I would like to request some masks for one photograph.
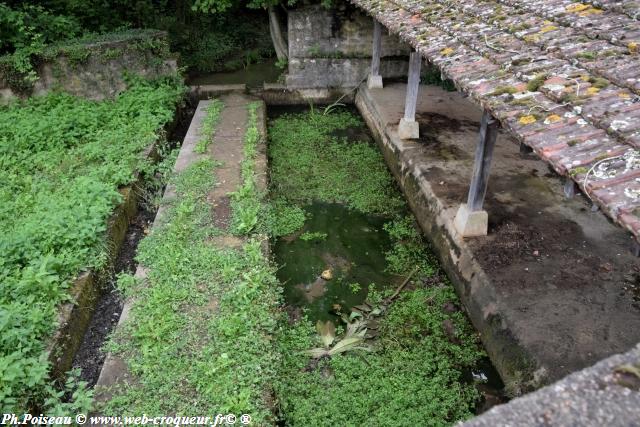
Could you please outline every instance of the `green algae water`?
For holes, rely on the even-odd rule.
[[[421,235],[380,153],[363,122],[353,111],[338,109],[328,113],[317,107],[301,112],[285,111],[270,117],[268,152],[270,164],[269,224],[277,273],[289,317],[276,339],[281,361],[274,389],[278,404],[280,425],[300,426],[365,425],[449,425],[472,416],[478,403],[482,401],[476,378],[482,377],[477,366],[485,355],[453,289]],[[335,334],[328,325],[327,320],[335,324]],[[401,282],[407,286],[396,293]]]
[[[350,312],[353,307],[362,304],[366,299],[370,284],[376,284],[379,288],[384,289],[396,284],[401,280],[398,275],[386,273],[387,264],[385,253],[391,250],[392,244],[390,237],[382,227],[389,219],[381,216],[364,214],[340,204],[316,202],[304,208],[308,218],[303,227],[295,234],[278,239],[274,246],[274,255],[279,268],[277,275],[284,288],[285,303],[305,310],[309,320],[337,320],[336,312]],[[331,277],[323,278],[322,273],[328,271]],[[305,239],[305,236],[319,237]]]

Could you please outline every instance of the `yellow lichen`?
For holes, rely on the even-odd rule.
[[[630,42],[628,45],[628,49],[630,53],[638,53],[639,49],[638,43],[636,42]]]
[[[549,32],[556,30],[559,27],[552,25],[547,25],[540,29],[539,33],[543,34]]]
[[[523,115],[525,116],[521,116],[518,121],[519,121],[520,124],[525,125],[531,124],[536,122],[536,120],[535,116],[531,115]]]
[[[586,92],[587,92],[587,95],[593,95],[597,94],[600,90],[599,88],[595,87],[591,86],[593,87],[589,87]]]
[[[566,6],[565,10],[571,13],[575,13],[583,11],[587,9],[591,8],[591,6],[586,4],[578,3],[573,3],[573,4]]]
[[[440,54],[444,56],[448,56],[452,54],[454,51],[455,50],[449,47],[446,47],[440,51]]]
[[[582,75],[581,77],[580,75],[580,79],[585,82],[588,82],[590,80],[590,76],[586,75]]]
[[[550,114],[545,120],[545,124],[549,124],[557,122],[563,119],[558,115],[554,114]]]
[[[630,93],[628,92],[620,91],[622,92],[618,92],[618,97],[622,99],[630,99],[631,97]]]
[[[582,17],[585,17],[590,15],[599,14],[603,13],[603,10],[596,8],[591,7],[579,13],[578,15]]]
[[[525,35],[524,38],[525,42],[536,43],[540,40],[540,37],[536,34]]]

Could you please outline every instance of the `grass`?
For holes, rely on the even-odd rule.
[[[461,381],[462,370],[473,367],[483,355],[477,337],[462,311],[448,312],[442,307],[459,304],[452,286],[439,274],[439,266],[415,227],[414,219],[402,213],[407,209],[377,148],[365,141],[349,141],[341,134],[364,126],[351,112],[341,111],[326,115],[310,112],[282,116],[272,121],[270,128],[271,200],[279,205],[281,210],[299,208],[312,201],[339,202],[364,213],[386,215],[389,219],[384,228],[394,243],[386,254],[387,272],[405,277],[414,270],[412,290],[403,292],[379,321],[377,339],[367,340],[373,352],[351,351],[313,361],[305,351],[322,345],[313,325],[304,319],[290,327],[283,327],[278,335],[278,350],[282,358],[275,385],[280,421],[284,425],[448,425],[471,416],[479,395],[474,386]],[[277,228],[278,234],[287,228],[290,233],[304,225],[304,216],[288,213],[287,227]],[[390,292],[370,286],[368,301],[375,305],[390,296]],[[300,239],[322,238],[312,233],[301,234]],[[356,290],[367,284],[351,283],[350,288]]]
[[[126,296],[134,297],[130,320],[113,337],[108,349],[124,358],[137,382],[121,386],[102,412],[109,414],[214,414],[219,413],[250,414],[255,425],[271,424],[273,420],[271,397],[279,359],[274,346],[274,337],[280,325],[280,292],[273,267],[262,253],[260,239],[249,236],[253,228],[237,228],[247,237],[241,250],[217,246],[212,239],[223,232],[214,225],[208,194],[216,185],[216,160],[202,159],[189,166],[183,173],[173,178],[176,194],[162,221],[139,245],[137,260],[149,271],[146,280],[139,280],[130,275],[122,276],[119,283]],[[245,138],[242,172],[243,182],[234,197],[233,224],[237,224],[247,203],[260,205],[261,201],[255,185],[255,156],[260,137],[257,126],[257,110],[260,104],[249,104],[249,121]]]
[[[344,203],[350,207],[366,213],[391,214],[398,211],[404,204],[394,185],[393,179],[386,168],[381,154],[376,147],[366,142],[348,142],[346,136],[339,136],[339,132],[364,125],[355,115],[346,111],[340,111],[325,115],[311,111],[306,113],[282,116],[272,122],[269,132],[270,141],[269,152],[271,163],[271,197],[278,203],[283,200],[295,205],[304,205],[314,200]]]
[[[139,80],[131,82],[130,89],[111,101],[92,101],[58,93],[14,103],[0,108],[0,216],[0,281],[3,285],[0,291],[0,375],[3,379],[0,385],[0,404],[5,412],[23,412],[35,407],[54,412],[73,408],[73,402],[64,404],[49,375],[51,367],[47,359],[46,344],[55,328],[58,305],[69,300],[69,285],[82,270],[103,268],[108,257],[105,236],[108,217],[122,198],[117,189],[134,181],[134,171],[148,170],[151,164],[143,156],[144,150],[161,137],[162,126],[172,120],[177,102],[183,98],[184,87],[176,81],[167,79],[154,82]]]
[[[260,141],[260,134],[257,125],[257,110],[260,105],[257,101],[248,105],[248,122],[245,137],[243,155],[244,157],[241,163],[241,167],[242,183],[241,187],[232,194],[232,203],[231,207],[232,211],[231,230],[235,235],[247,235],[251,233],[258,224],[262,205],[261,200],[263,196],[257,186],[255,172],[255,161],[257,153],[257,146]]]
[[[200,130],[201,138],[196,144],[194,151],[199,154],[203,154],[206,150],[213,139],[215,128],[219,120],[220,113],[224,107],[222,101],[216,99],[211,101],[206,110],[206,115],[204,119]]]

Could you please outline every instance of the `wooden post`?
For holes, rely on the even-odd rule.
[[[399,123],[398,133],[401,139],[417,139],[419,136],[419,126],[415,119],[416,106],[419,89],[421,63],[422,59],[419,52],[413,51],[410,55],[407,88],[406,92],[404,116]]]
[[[473,174],[468,196],[467,205],[472,212],[482,210],[484,200],[486,192],[492,157],[498,130],[498,121],[494,119],[488,111],[485,111],[482,117],[479,141],[476,150]]]
[[[369,89],[376,88],[383,88],[382,77],[380,73],[381,44],[382,26],[374,17],[373,24],[373,37],[372,58],[370,74],[368,75],[367,86]]]
[[[482,116],[479,140],[476,149],[474,167],[472,175],[471,183],[466,204],[461,204],[454,220],[454,226],[462,237],[482,236],[487,234],[488,228],[488,215],[486,211],[482,210],[486,192],[494,146],[497,138],[498,128],[498,121],[494,119],[488,111],[485,111]]]
[[[570,178],[565,176],[564,180],[563,191],[566,198],[572,198],[576,195],[578,191],[578,187],[576,183]]]

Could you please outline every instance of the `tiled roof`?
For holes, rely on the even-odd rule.
[[[640,239],[640,1],[595,0],[585,3],[563,0],[434,1],[418,0],[351,0],[411,45],[474,100],[489,111],[521,142],[529,146],[559,173],[571,177],[592,200],[616,222]]]

